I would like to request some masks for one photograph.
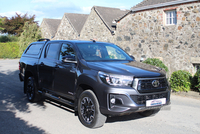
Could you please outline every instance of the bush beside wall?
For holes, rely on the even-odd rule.
[[[186,92],[190,91],[191,87],[191,83],[192,75],[188,72],[183,70],[180,70],[173,72],[170,79],[171,89],[176,92],[181,91],[186,91]]]
[[[167,72],[169,71],[167,66],[165,66],[165,64],[160,60],[156,58],[149,58],[144,61],[142,62],[144,63],[152,65],[165,69],[166,73]]]
[[[192,79],[192,89],[195,91],[199,91],[200,93],[200,70],[198,70],[195,74],[193,78]]]

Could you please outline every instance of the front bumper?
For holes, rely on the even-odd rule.
[[[108,86],[106,90],[104,90],[104,95],[106,99],[102,100],[101,98],[100,101],[101,101],[100,108],[102,114],[113,116],[116,115],[122,115],[131,113],[135,112],[139,112],[152,109],[157,109],[170,104],[170,91],[168,88],[166,91],[150,93],[140,93],[136,90],[132,88],[110,88]],[[155,106],[147,106],[146,103],[149,100],[153,100],[162,99],[165,98],[166,98],[166,100],[164,104],[159,104]]]

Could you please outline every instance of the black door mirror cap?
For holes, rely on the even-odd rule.
[[[70,55],[66,55],[68,56],[64,56],[62,59],[62,62],[69,63],[77,63],[75,56]]]

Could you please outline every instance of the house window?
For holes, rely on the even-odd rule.
[[[177,23],[177,19],[176,10],[172,10],[168,11],[165,11],[166,17],[166,25],[175,25]]]
[[[194,63],[195,73],[199,70],[200,70],[200,64],[195,64]]]

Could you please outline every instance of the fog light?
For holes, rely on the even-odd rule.
[[[110,100],[111,104],[115,104],[116,99],[114,98],[113,98]]]

